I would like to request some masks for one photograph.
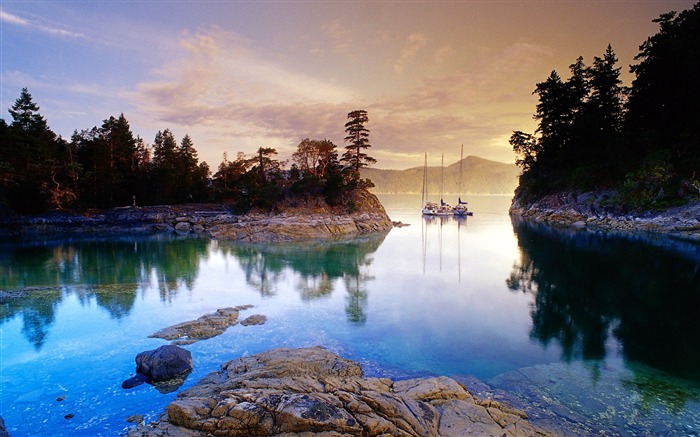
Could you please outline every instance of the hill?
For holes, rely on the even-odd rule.
[[[462,160],[462,194],[513,194],[518,182],[519,168],[514,164],[507,164],[474,156],[468,156]],[[424,168],[420,166],[402,170],[390,170],[370,168],[362,168],[362,177],[370,179],[376,186],[370,190],[374,193],[422,193]],[[459,161],[444,168],[443,194],[456,194],[460,192],[459,186],[460,166]],[[428,166],[428,191],[435,194],[440,192],[443,169],[438,166]]]

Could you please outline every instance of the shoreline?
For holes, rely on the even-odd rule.
[[[303,241],[321,239],[345,239],[392,229],[394,225],[376,196],[365,191],[354,195],[355,210],[350,212],[338,207],[329,207],[322,199],[308,198],[282,204],[275,213],[250,212],[240,215],[232,214],[228,206],[223,204],[192,204],[149,206],[144,207],[132,206],[79,213],[64,211],[52,211],[38,216],[8,215],[0,216],[0,238],[52,233],[75,234],[103,234],[128,232],[145,233],[175,233],[179,235],[195,234],[221,240],[230,240],[243,242],[266,243]]]
[[[675,238],[700,242],[700,200],[695,200],[684,205],[657,212],[650,211],[622,213],[619,208],[609,205],[613,192],[587,193],[559,193],[546,196],[536,201],[526,203],[515,197],[509,210],[510,215],[550,224],[583,229],[587,228],[632,233],[640,232],[666,235]]]

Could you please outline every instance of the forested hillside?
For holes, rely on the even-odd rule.
[[[621,83],[617,58],[611,46],[588,66],[580,56],[569,68],[570,76],[564,80],[555,70],[541,83],[536,84],[534,92],[539,98],[534,115],[539,125],[533,134],[515,130],[509,142],[518,156],[517,163],[523,169],[517,195],[519,200],[534,201],[550,193],[606,190],[618,193],[615,202],[625,209],[660,209],[697,198],[700,187],[700,23],[700,2],[692,8],[681,13],[669,12],[654,20],[661,29],[641,45],[630,70],[636,77],[629,88]]]
[[[519,169],[513,164],[508,164],[488,160],[474,156],[468,156],[462,160],[462,186],[460,191],[460,164],[457,162],[443,168],[439,166],[428,166],[428,193],[439,193],[442,185],[443,193],[464,194],[513,194],[518,182]],[[376,186],[370,190],[375,193],[421,193],[423,188],[424,167],[415,167],[404,170],[386,170],[370,168],[362,168],[362,177],[370,179]]]

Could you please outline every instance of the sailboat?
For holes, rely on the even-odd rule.
[[[422,214],[430,216],[434,215],[437,210],[438,206],[436,203],[428,201],[428,187],[427,164],[427,153],[425,153],[424,162],[423,186],[422,189],[422,197],[421,204],[423,205],[422,210]]]
[[[449,204],[445,203],[442,197],[444,178],[444,154],[442,158],[442,178],[440,192],[440,203],[431,202],[427,200],[428,179],[427,178],[427,152],[425,155],[423,185],[423,198],[422,200],[424,205],[422,209],[422,214],[430,216],[451,216],[453,213],[452,208]]]
[[[459,186],[459,191],[458,204],[452,208],[453,214],[458,217],[473,216],[473,213],[468,211],[468,207],[466,206],[469,202],[462,201],[461,197],[462,179],[463,174],[462,170],[463,160],[463,145],[461,146],[460,161]]]

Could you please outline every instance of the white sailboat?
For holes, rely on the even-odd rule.
[[[473,213],[469,211],[467,206],[468,202],[462,201],[461,197],[462,179],[463,173],[462,175],[463,155],[463,145],[461,146],[460,161],[459,186],[459,191],[458,204],[452,208],[453,214],[458,217],[464,217],[473,215]]]
[[[449,204],[445,203],[442,196],[443,192],[444,178],[444,154],[442,158],[442,172],[440,192],[440,203],[427,201],[427,190],[428,186],[427,171],[427,152],[425,157],[423,187],[423,203],[422,214],[429,216],[452,216],[453,214],[452,208]]]
[[[427,164],[427,153],[425,153],[424,164],[423,186],[422,189],[422,197],[421,204],[423,205],[422,210],[423,215],[431,216],[435,215],[438,208],[438,204],[434,202],[428,201],[428,187]]]

